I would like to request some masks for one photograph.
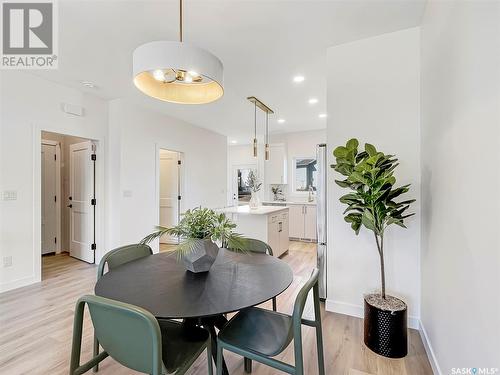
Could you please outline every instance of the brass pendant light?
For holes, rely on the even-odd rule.
[[[265,160],[268,161],[270,157],[269,140],[269,129],[268,122],[269,114],[266,110],[266,125],[265,144]]]
[[[265,140],[265,159],[266,161],[270,159],[269,134],[269,126],[268,122],[269,114],[273,114],[275,112],[261,101],[252,95],[251,97],[247,97],[247,99],[254,104],[254,128],[253,151],[253,157],[257,157],[258,142],[257,141],[257,120],[256,115],[257,111],[257,107],[266,113],[266,117]]]
[[[257,109],[257,105],[255,101],[254,104],[254,130],[253,149],[253,155],[256,159],[258,155],[257,149],[258,147],[257,140],[257,130],[256,132],[257,126],[257,121],[256,117]]]

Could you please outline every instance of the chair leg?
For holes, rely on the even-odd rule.
[[[277,312],[277,300],[275,296],[272,300],[272,303],[273,311]]]
[[[216,371],[216,375],[222,375],[223,371],[223,350],[222,346],[220,342],[218,342],[217,349],[217,356]]]
[[[325,375],[324,355],[323,346],[322,330],[321,317],[321,310],[319,300],[319,287],[317,283],[313,289],[315,319],[317,323],[316,328],[317,353],[318,357],[318,367],[319,375]]]
[[[212,356],[211,339],[209,338],[207,345],[206,351],[207,351],[208,372],[208,375],[213,375],[213,369]]]
[[[323,346],[323,341],[322,336],[321,325],[319,325],[316,329],[317,347],[318,361],[318,365],[319,375],[325,375],[324,355]]]
[[[252,360],[248,358],[244,357],[244,369],[246,373],[251,373],[252,371]]]
[[[93,355],[93,357],[96,357],[99,353],[99,342],[97,338],[94,333]],[[93,368],[93,372],[97,373],[99,369],[99,365],[97,363]]]

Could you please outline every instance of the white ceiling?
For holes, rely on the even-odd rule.
[[[297,131],[325,128],[327,120],[318,118],[318,114],[326,111],[326,49],[330,46],[419,25],[426,0],[300,1],[184,0],[184,40],[212,51],[223,61],[225,70],[224,84],[225,94],[221,100],[207,105],[190,106],[165,103],[144,96],[133,86],[131,74],[132,51],[142,43],[155,40],[176,40],[178,36],[178,0],[152,1],[85,1],[59,0],[59,69],[55,71],[42,71],[37,74],[51,80],[91,92],[105,98],[126,98],[196,125],[214,130],[240,142],[247,142],[253,131],[253,106],[246,100],[246,96],[256,96],[277,112],[269,121],[272,132]],[[97,89],[83,89],[80,81],[93,81]],[[292,83],[292,77],[298,74],[305,76],[305,81],[300,84]],[[310,97],[320,99],[316,105],[307,104]],[[275,121],[280,117],[287,119],[283,125]],[[263,129],[263,116],[258,126]]]

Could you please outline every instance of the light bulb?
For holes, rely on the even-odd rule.
[[[158,69],[153,71],[153,76],[155,80],[160,81],[164,81],[165,79],[165,75],[163,71],[164,70]]]
[[[311,98],[308,100],[309,104],[314,104],[318,103],[318,99],[316,98]]]
[[[197,72],[193,71],[188,71],[188,73],[191,77],[195,78],[199,76],[199,74]]]
[[[190,74],[186,74],[184,77],[184,82],[187,83],[191,83],[193,82],[193,78]]]

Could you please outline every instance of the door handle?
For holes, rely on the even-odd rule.
[[[71,208],[72,208],[72,204],[70,204],[66,207]]]

